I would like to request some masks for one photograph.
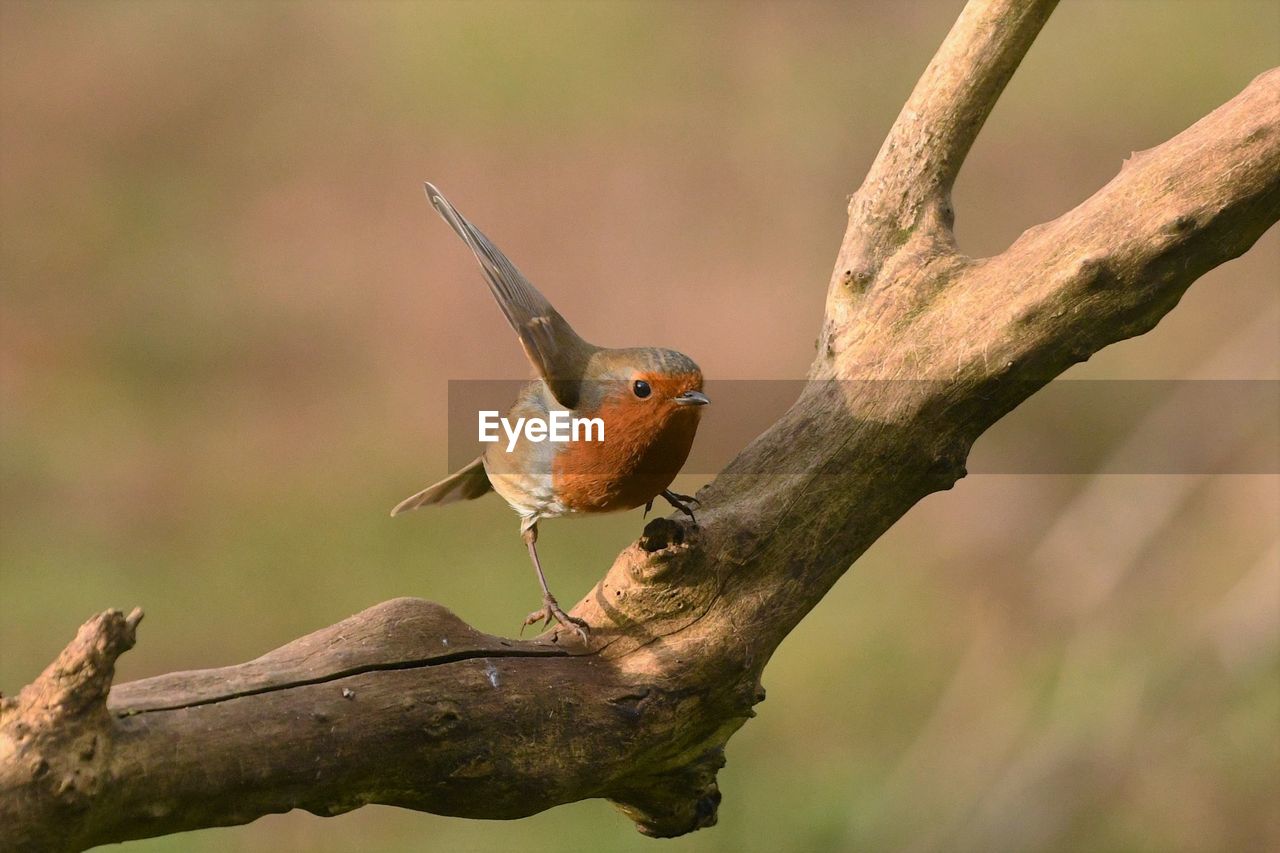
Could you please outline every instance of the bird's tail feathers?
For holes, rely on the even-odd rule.
[[[453,503],[459,501],[476,499],[493,490],[480,457],[471,463],[443,480],[400,502],[390,513],[394,516],[428,505]]]

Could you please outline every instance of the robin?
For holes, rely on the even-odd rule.
[[[536,548],[539,521],[548,518],[628,510],[644,505],[647,513],[659,496],[693,520],[696,499],[670,491],[670,484],[688,457],[706,398],[701,371],[689,357],[673,350],[650,347],[604,348],[586,342],[497,247],[428,182],[425,187],[429,201],[475,255],[495,299],[517,335],[538,377],[523,387],[506,416],[507,422],[546,422],[553,416],[595,420],[602,429],[574,430],[566,441],[539,440],[531,429],[522,430],[510,441],[492,443],[479,458],[441,481],[404,500],[391,511],[393,516],[424,506],[476,499],[494,490],[520,515],[520,528],[541,588],[543,606],[529,615],[523,625],[555,620],[587,640],[587,623],[565,613],[549,590]]]

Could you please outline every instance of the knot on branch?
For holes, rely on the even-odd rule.
[[[629,580],[642,585],[652,584],[676,586],[684,584],[695,567],[701,529],[683,522],[659,516],[648,523],[637,541],[620,556],[619,563],[624,564]]]
[[[938,450],[932,458],[929,470],[929,474],[935,488],[941,491],[949,490],[960,480],[967,476],[967,462],[969,447],[968,442],[957,441]]]
[[[878,267],[866,260],[860,260],[858,263],[849,263],[840,275],[840,284],[847,289],[851,295],[862,294],[874,282]]]
[[[616,657],[651,641],[656,635],[667,633],[696,617],[715,593],[714,577],[705,572],[707,542],[701,529],[681,521],[660,517],[649,522],[638,540],[622,552],[607,574],[573,612],[587,620],[599,636],[626,635],[626,642],[612,644],[607,656]]]
[[[653,518],[646,526],[637,543],[641,549],[647,553],[651,554],[677,546],[683,545],[685,541],[685,531],[684,526],[673,520],[663,517]]]
[[[630,789],[611,798],[615,805],[634,822],[641,833],[653,837],[675,837],[716,824],[721,796],[716,779],[717,771],[725,765],[723,747],[716,747],[703,753],[688,764],[667,773],[649,778],[645,787]]]

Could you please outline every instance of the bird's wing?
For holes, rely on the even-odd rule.
[[[578,336],[567,322],[501,251],[478,229],[473,225],[430,183],[425,183],[427,197],[438,212],[471,249],[479,262],[492,293],[509,322],[516,332],[528,357],[559,403],[570,410],[576,406],[584,366],[593,347]]]
[[[445,504],[463,500],[471,500],[482,496],[493,489],[484,467],[482,459],[478,458],[473,462],[441,481],[406,499],[397,505],[391,512],[392,517],[430,504]]]

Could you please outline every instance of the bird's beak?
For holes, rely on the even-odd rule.
[[[706,395],[699,391],[689,390],[673,398],[673,400],[677,405],[686,406],[700,406],[707,405],[710,401]]]

